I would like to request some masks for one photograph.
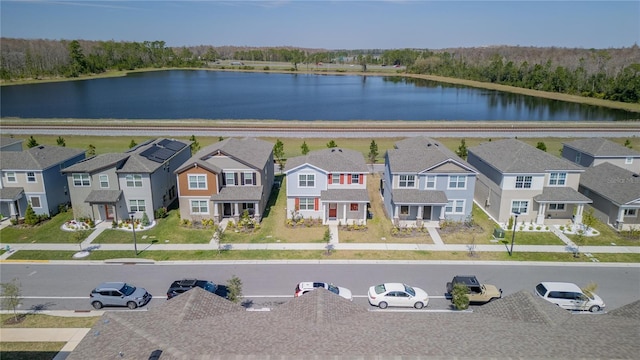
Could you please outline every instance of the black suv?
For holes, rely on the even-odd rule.
[[[170,287],[167,291],[167,299],[170,299],[191,289],[195,287],[199,287],[211,293],[215,293],[218,287],[215,283],[208,281],[204,280],[190,279],[181,279],[173,282]]]

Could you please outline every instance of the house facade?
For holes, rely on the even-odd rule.
[[[168,207],[177,197],[177,185],[173,171],[190,157],[189,143],[171,139],[154,139],[141,144],[123,153],[108,153],[95,156],[63,169],[71,194],[72,207],[76,218],[88,217],[97,221],[117,221],[130,218],[142,219],[144,212],[150,220],[155,219],[155,210]]]
[[[67,205],[70,201],[70,193],[66,178],[61,169],[85,159],[85,150],[57,146],[40,145],[21,151],[0,151],[0,169],[1,173],[0,190],[0,214],[18,219],[24,216],[29,203],[36,214],[51,216],[57,214],[61,205]]]
[[[579,186],[579,191],[586,196],[593,200],[592,207],[597,218],[603,222],[610,225],[619,230],[627,230],[633,228],[640,228],[640,175],[607,162],[589,168],[581,175]]]
[[[177,178],[179,202],[181,218],[193,221],[199,221],[213,219],[216,224],[226,218],[231,219],[237,222],[246,209],[253,219],[260,221],[266,208],[274,182],[273,144],[265,141],[253,138],[229,138],[202,149],[173,172]]]
[[[385,156],[385,170],[381,187],[381,192],[387,214],[396,226],[422,226],[426,223],[433,222],[439,222],[443,220],[462,221],[471,216],[477,171],[468,163],[440,143],[432,139],[424,137],[414,137],[396,143],[393,150],[388,150]]]
[[[562,157],[584,167],[589,167],[596,166],[605,162],[608,162],[619,167],[635,173],[640,173],[640,152],[626,147],[606,139],[600,138],[588,138],[574,141],[563,144]]]
[[[488,142],[468,149],[468,162],[480,172],[475,189],[475,201],[491,216],[499,223],[507,223],[510,217],[517,215],[519,221],[546,224],[571,220],[578,224],[582,223],[583,207],[593,201],[577,191],[584,168],[565,159],[556,157],[523,142],[513,139],[506,139],[498,141]]]
[[[360,152],[336,147],[311,152],[306,155],[288,159],[284,171],[286,177],[287,217],[297,217],[321,219],[323,224],[339,223],[344,224],[366,224],[368,212],[369,197],[367,189],[367,176],[368,170],[364,157]]]

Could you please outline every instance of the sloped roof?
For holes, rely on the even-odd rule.
[[[17,143],[21,143],[25,140],[4,136],[0,136],[0,149],[13,145]]]
[[[434,167],[440,164],[448,162],[452,162],[460,167],[460,172],[478,172],[475,168],[439,142],[430,138],[424,137],[412,137],[395,143],[395,149],[387,150],[387,155],[390,167],[392,173],[418,173]]]
[[[210,145],[200,150],[174,172],[179,173],[197,164],[202,167],[216,172],[220,172],[224,169],[220,169],[213,164],[206,159],[219,152],[256,169],[261,170],[269,160],[272,153],[274,144],[259,139],[246,137],[241,139],[235,138],[228,138],[224,140]]]
[[[574,149],[597,158],[598,157],[628,157],[626,156],[640,157],[640,152],[618,144],[609,140],[602,138],[587,138],[585,139],[575,140],[567,143],[563,143],[563,145]]]
[[[431,204],[435,205],[440,204],[448,204],[448,199],[444,191],[434,190],[405,189],[404,189],[391,189],[394,203],[399,204]]]
[[[22,187],[3,187],[5,188],[0,188],[0,201],[14,201],[18,199],[22,196],[24,192],[24,188]]]
[[[257,201],[262,200],[263,186],[228,186],[221,188],[219,193],[212,194],[211,199],[215,201]]]
[[[558,187],[543,187],[542,193],[534,196],[534,200],[541,203],[557,202],[568,203],[592,203],[591,199],[572,188],[564,186]]]
[[[630,171],[606,162],[593,167],[587,168],[580,178],[580,186],[586,188],[619,205],[626,204],[640,199],[640,176]]]
[[[124,153],[130,155],[121,168],[116,170],[119,173],[152,173],[162,166],[179,152],[189,145],[189,142],[162,138],[148,141],[137,146]]]
[[[493,301],[474,310],[474,312],[493,316],[503,318],[510,321],[545,324],[554,326],[563,323],[569,318],[573,316],[570,312],[542,299],[538,298],[529,291],[523,290],[507,296],[499,301]]]
[[[348,173],[365,173],[369,171],[362,153],[353,150],[335,147],[337,148],[329,148],[310,152],[306,155],[296,157],[288,159],[285,166],[284,171],[288,172],[305,164],[313,166],[329,173],[333,172]]]
[[[502,140],[487,142],[470,148],[467,150],[502,173],[543,173],[554,170],[582,172],[583,168],[565,159],[554,156],[516,139],[506,139]]]
[[[77,172],[90,173],[101,170],[105,168],[115,166],[119,162],[129,157],[129,154],[121,153],[107,153],[98,155],[85,159],[62,170],[63,173],[73,172]]]
[[[322,190],[320,197],[321,201],[338,201],[347,202],[351,201],[358,202],[369,202],[369,195],[367,189],[330,189],[328,190]]]
[[[44,170],[64,162],[79,155],[84,154],[85,150],[81,149],[70,148],[59,146],[40,145],[21,151],[4,151],[0,152],[0,165],[3,170]]]

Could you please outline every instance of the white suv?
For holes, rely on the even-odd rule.
[[[542,298],[559,306],[565,309],[572,310],[588,310],[591,312],[597,312],[601,310],[605,307],[605,304],[601,298],[594,293],[585,294],[576,284],[561,282],[542,282],[535,286],[534,293]]]

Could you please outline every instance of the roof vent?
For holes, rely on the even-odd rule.
[[[640,174],[634,173],[632,176],[638,178],[636,177],[640,177]]]

